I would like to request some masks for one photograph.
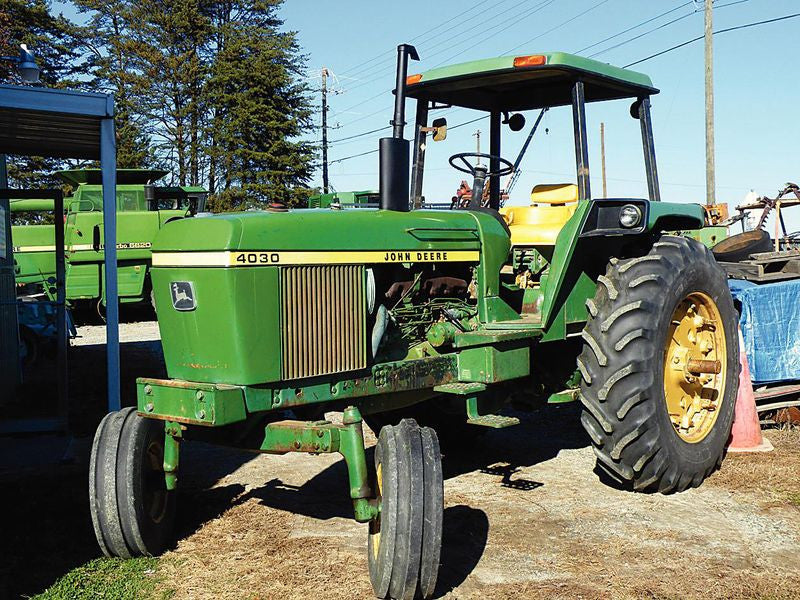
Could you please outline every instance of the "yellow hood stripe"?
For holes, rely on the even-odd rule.
[[[372,251],[226,251],[204,252],[154,252],[152,256],[152,264],[156,267],[176,266],[197,267],[239,267],[289,265],[370,264],[390,263],[475,262],[479,261],[479,251],[447,250],[374,250]]]

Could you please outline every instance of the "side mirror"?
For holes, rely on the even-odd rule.
[[[432,124],[433,134],[433,140],[437,142],[445,140],[447,136],[447,120],[444,118],[438,118],[433,120]]]
[[[637,120],[641,117],[639,117],[640,108],[642,104],[642,99],[638,99],[631,104],[630,109],[630,116]]]
[[[509,127],[511,131],[517,132],[523,129],[526,121],[524,115],[520,113],[516,113],[506,118],[505,122]]]

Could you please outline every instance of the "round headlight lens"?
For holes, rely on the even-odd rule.
[[[633,228],[640,224],[642,219],[642,212],[640,208],[631,204],[621,207],[619,221],[621,226],[627,228]]]

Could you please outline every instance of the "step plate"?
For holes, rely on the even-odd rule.
[[[471,383],[467,382],[465,383],[452,383],[440,385],[433,388],[435,392],[459,395],[472,395],[483,391],[487,389],[487,385],[476,382]]]
[[[469,424],[489,427],[494,428],[503,428],[518,425],[520,422],[519,418],[506,416],[489,414],[470,419],[467,421]]]

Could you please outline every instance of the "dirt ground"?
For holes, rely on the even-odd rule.
[[[445,456],[445,528],[437,598],[727,598],[800,599],[800,429],[766,432],[776,449],[770,454],[727,456],[722,468],[698,489],[668,496],[635,494],[613,488],[594,472],[594,455],[578,421],[579,407],[561,404],[524,416],[520,426],[488,433],[466,454]],[[289,599],[323,595],[327,598],[371,598],[366,567],[366,527],[353,522],[343,461],[333,456],[244,454],[188,442],[182,455],[177,544],[160,560],[156,575],[162,577],[159,592],[180,599]],[[0,598],[38,592],[69,568],[98,555],[85,506],[85,461],[87,438],[76,442],[77,461],[71,465],[0,476],[6,489],[3,557],[14,556],[0,567]],[[123,371],[158,376],[162,370],[156,326],[137,323],[123,337]],[[84,344],[73,348],[73,365],[86,364],[85,373],[102,368],[98,331],[84,330]]]

